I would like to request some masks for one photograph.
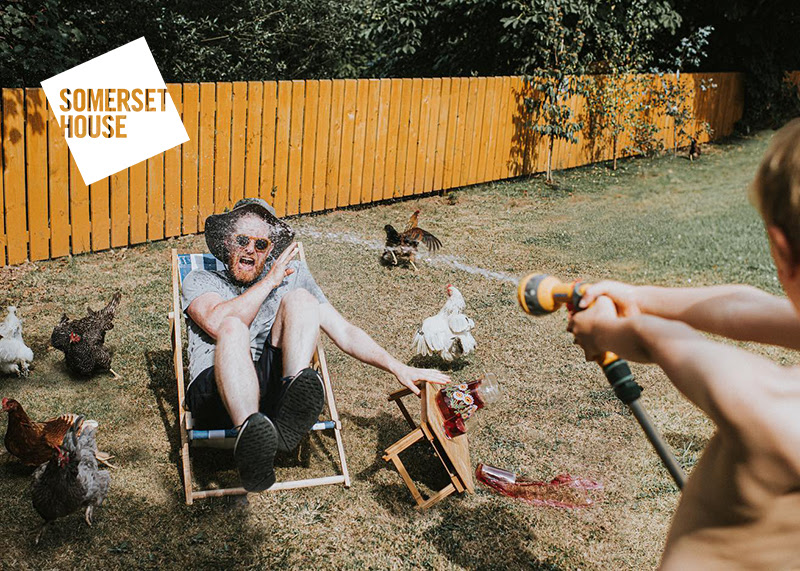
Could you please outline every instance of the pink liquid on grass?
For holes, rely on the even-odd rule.
[[[595,503],[594,495],[599,495],[603,489],[603,484],[594,481],[566,474],[560,474],[548,482],[531,480],[525,477],[518,477],[514,474],[504,470],[478,464],[475,475],[480,482],[501,494],[537,505],[564,508],[576,508],[589,507]]]

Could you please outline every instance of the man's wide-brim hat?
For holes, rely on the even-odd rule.
[[[239,218],[248,214],[253,214],[263,219],[270,225],[272,230],[268,238],[272,240],[274,247],[270,255],[271,260],[275,258],[293,241],[294,232],[289,225],[277,217],[274,209],[265,200],[258,198],[245,198],[237,202],[232,210],[224,213],[212,215],[206,219],[205,228],[205,239],[210,252],[218,259],[228,264],[227,238],[233,233],[235,225]]]

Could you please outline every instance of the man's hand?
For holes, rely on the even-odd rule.
[[[444,385],[450,382],[449,376],[435,369],[426,369],[416,368],[401,364],[397,371],[394,373],[400,383],[412,391],[415,395],[420,396],[420,390],[415,383],[421,381],[427,381],[436,384]]]
[[[593,361],[601,358],[606,350],[602,345],[601,334],[603,328],[613,322],[618,317],[614,302],[608,296],[599,296],[591,307],[571,315],[566,329],[574,335],[574,343],[582,346],[587,361]]]
[[[296,270],[287,267],[288,263],[299,253],[299,247],[296,242],[292,242],[278,257],[275,261],[264,279],[264,281],[270,284],[272,289],[278,287],[286,277],[292,274]]]
[[[640,314],[641,312],[635,286],[615,281],[606,280],[588,286],[584,293],[578,307],[584,309],[589,307],[601,296],[605,296],[611,299],[616,307],[617,314],[622,317],[628,317]]]

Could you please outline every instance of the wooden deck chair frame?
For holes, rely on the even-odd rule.
[[[191,505],[195,500],[204,498],[247,494],[243,487],[218,489],[195,490],[192,477],[192,467],[190,453],[190,444],[201,444],[224,447],[232,447],[235,441],[236,433],[235,429],[221,430],[196,430],[192,428],[191,413],[184,407],[185,393],[182,337],[181,277],[178,251],[172,248],[171,253],[172,277],[172,310],[169,314],[171,340],[173,351],[173,364],[177,383],[179,424],[181,441],[180,458],[182,469],[186,504]],[[334,430],[342,474],[330,476],[299,480],[277,482],[267,491],[273,491],[336,484],[344,484],[348,489],[351,485],[341,433],[341,424],[335,402],[334,395],[323,348],[318,344],[311,363],[321,374],[323,381],[329,420],[317,422],[311,430]],[[298,243],[300,259],[306,261],[302,243]],[[205,264],[207,260],[218,262],[209,254],[200,254]]]

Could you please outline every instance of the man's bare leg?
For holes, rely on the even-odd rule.
[[[292,377],[302,370],[308,368],[319,338],[319,303],[313,295],[303,288],[287,293],[282,299],[272,329],[272,345],[281,349],[283,368],[282,377]]]
[[[278,433],[278,449],[284,451],[292,451],[317,420],[324,406],[324,393],[320,377],[317,372],[310,369],[309,365],[319,337],[319,304],[315,297],[307,291],[302,289],[293,291],[283,296],[272,330],[272,344],[281,349],[285,387],[274,422]]]
[[[215,355],[215,374],[218,389],[223,402],[235,426],[239,426],[252,414],[259,410],[259,387],[250,349],[250,338],[249,329],[239,318],[229,317],[222,322],[218,332]]]

